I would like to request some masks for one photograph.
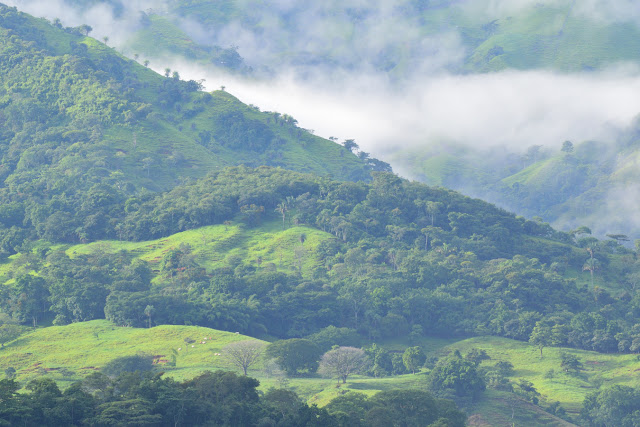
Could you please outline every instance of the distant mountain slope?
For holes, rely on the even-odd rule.
[[[399,78],[419,71],[430,62],[436,62],[451,72],[484,72],[508,69],[552,69],[560,71],[577,71],[597,69],[618,62],[638,62],[640,58],[640,29],[630,20],[619,22],[608,19],[607,10],[593,12],[572,0],[507,5],[488,1],[429,1],[405,0],[386,4],[330,1],[314,4],[290,2],[276,5],[258,0],[234,1],[177,0],[169,3],[166,7],[148,11],[147,26],[135,35],[129,47],[148,54],[168,53],[181,55],[187,58],[203,60],[209,50],[209,62],[219,63],[223,55],[233,55],[233,49],[222,52],[218,46],[236,46],[249,63],[277,70],[283,65],[295,67],[342,67],[350,69],[366,66]],[[235,63],[230,68],[241,69],[240,57]],[[76,3],[93,4],[97,1],[77,0]],[[120,2],[109,0],[117,11]]]
[[[523,155],[501,149],[486,150],[452,146],[410,150],[396,153],[393,162],[403,173],[427,183],[446,186],[489,201],[528,217],[540,216],[556,227],[568,231],[583,225],[589,227],[596,235],[603,237],[607,234],[628,234],[632,240],[640,236],[640,222],[637,218],[637,202],[640,189],[640,175],[637,167],[640,154],[640,129],[638,123],[610,142],[587,141],[570,145],[567,150],[562,151],[562,143],[554,149],[533,146]]]

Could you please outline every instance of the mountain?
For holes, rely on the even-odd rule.
[[[47,220],[52,224],[68,224],[71,231],[67,238],[82,240],[87,233],[86,208],[92,203],[105,207],[147,191],[161,191],[171,189],[183,179],[198,178],[227,166],[240,164],[250,166],[268,165],[347,179],[368,179],[370,170],[388,170],[389,166],[374,159],[362,160],[336,143],[317,137],[298,127],[293,117],[270,112],[262,112],[256,107],[246,105],[224,91],[205,93],[198,82],[180,80],[177,72],[168,70],[164,77],[133,61],[123,57],[113,49],[87,36],[89,27],[63,28],[18,12],[0,4],[0,122],[1,185],[0,194],[3,205],[3,235],[7,236],[26,226],[42,237],[46,236]],[[93,202],[88,202],[92,190],[101,193]]]
[[[118,1],[75,0],[73,4],[83,13],[98,5],[108,5],[116,19],[125,12],[139,17],[120,46],[131,57],[135,55],[152,58],[152,64],[173,63],[177,58],[201,66],[223,68],[228,72],[267,80],[293,70],[312,81],[316,75],[376,75],[392,81],[400,87],[408,82],[420,86],[422,76],[443,73],[469,77],[487,73],[541,70],[587,76],[617,66],[639,64],[639,28],[632,12],[625,14],[625,6],[614,2],[596,9],[572,0],[541,2],[398,1],[381,4],[326,2],[310,6],[290,2],[274,5],[256,1],[173,1],[142,11]],[[640,230],[627,194],[637,192],[638,182],[630,167],[636,158],[637,125],[605,140],[572,140],[577,153],[566,163],[560,150],[563,138],[541,150],[531,143],[531,147],[518,147],[521,143],[515,140],[509,148],[483,149],[473,140],[425,140],[407,147],[399,147],[385,157],[404,175],[434,185],[442,185],[488,200],[525,216],[537,216],[567,231],[584,224],[599,236],[622,233],[633,236]],[[371,141],[358,141],[366,150]],[[392,139],[383,144],[397,146],[398,142]]]

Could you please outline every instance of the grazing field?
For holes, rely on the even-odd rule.
[[[228,264],[234,258],[250,260],[252,264],[266,266],[282,270],[302,270],[303,275],[319,265],[319,261],[313,252],[323,240],[331,238],[329,234],[316,229],[304,226],[292,226],[283,231],[282,220],[272,220],[262,224],[259,228],[248,228],[241,224],[217,225],[204,227],[175,234],[165,238],[141,242],[105,241],[72,246],[67,249],[67,254],[71,257],[100,251],[104,253],[115,253],[123,251],[134,257],[149,262],[157,273],[164,255],[170,250],[184,244],[189,245],[196,263],[209,271]],[[304,242],[299,241],[304,235]]]
[[[55,326],[36,329],[7,344],[0,352],[0,366],[16,368],[18,380],[23,384],[32,379],[45,376],[56,380],[63,388],[89,374],[100,370],[106,363],[115,358],[143,353],[154,356],[157,370],[179,380],[187,379],[207,370],[232,369],[218,353],[224,353],[224,346],[235,341],[253,339],[239,334],[192,326],[163,325],[148,329],[117,327],[104,319],[64,326]],[[523,379],[531,382],[540,394],[540,406],[535,405],[512,393],[488,389],[477,402],[467,404],[466,410],[472,425],[510,425],[514,422],[524,425],[570,425],[558,418],[543,411],[550,403],[559,402],[575,420],[586,394],[600,387],[618,384],[633,386],[640,384],[640,363],[635,355],[602,354],[571,349],[543,348],[542,359],[538,347],[512,340],[492,337],[478,337],[459,341],[426,338],[420,344],[430,356],[442,357],[457,349],[464,355],[473,348],[485,350],[492,359],[482,362],[481,367],[489,367],[500,361],[508,361],[514,365],[513,375],[509,377],[514,384]],[[339,384],[333,379],[318,377],[285,378],[266,374],[263,363],[250,367],[249,374],[259,379],[262,391],[274,387],[289,387],[309,403],[323,406],[336,396],[349,392],[358,392],[370,395],[382,390],[399,389],[427,389],[427,368],[420,373],[379,378],[353,375],[346,384]],[[580,358],[584,369],[576,373],[566,373],[560,366],[560,356],[565,351]],[[398,342],[390,342],[382,344],[392,351],[399,351],[408,345]],[[175,366],[172,366],[172,350],[176,350]]]

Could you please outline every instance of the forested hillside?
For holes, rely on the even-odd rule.
[[[635,255],[614,241],[600,242],[592,238],[579,238],[577,247],[572,235],[555,231],[546,224],[517,217],[481,201],[469,199],[454,192],[411,183],[386,173],[375,175],[372,184],[330,181],[279,169],[236,168],[217,173],[191,184],[179,185],[168,193],[128,199],[113,218],[104,213],[100,224],[117,223],[118,239],[132,241],[165,238],[177,232],[215,224],[260,230],[264,221],[279,221],[283,234],[292,225],[318,228],[323,234],[300,228],[298,238],[269,244],[267,248],[224,257],[224,262],[204,268],[192,252],[193,246],[205,247],[216,238],[203,231],[202,242],[184,242],[176,247],[168,246],[153,259],[137,259],[137,249],[119,245],[65,251],[39,243],[36,250],[14,259],[26,267],[5,269],[10,286],[5,287],[4,311],[26,322],[37,323],[38,318],[56,317],[56,324],[106,317],[118,324],[144,326],[146,305],[154,305],[156,324],[181,324],[185,322],[226,330],[237,330],[257,335],[264,333],[284,338],[306,336],[329,326],[350,327],[373,339],[413,335],[462,336],[489,334],[529,341],[534,329],[549,332],[545,343],[604,351],[635,351],[638,341],[634,319],[637,301],[633,287],[636,266]],[[65,240],[64,223],[57,222],[60,234],[51,236],[51,243]],[[231,237],[229,250],[243,242]],[[288,264],[282,266],[283,251],[287,253]],[[607,276],[623,283],[607,284]],[[313,232],[313,246],[304,243]],[[580,273],[581,281],[569,278]]]
[[[350,179],[367,179],[369,169],[387,170],[389,166],[374,159],[362,160],[336,143],[318,138],[299,128],[292,116],[275,113],[262,113],[255,107],[246,106],[225,92],[203,93],[199,82],[180,80],[178,72],[168,70],[164,78],[132,60],[125,59],[107,46],[85,36],[91,28],[58,28],[0,5],[0,87],[2,158],[0,166],[3,182],[1,186],[3,239],[19,241],[32,231],[49,240],[82,241],[115,235],[98,229],[106,226],[113,230],[115,223],[104,222],[114,215],[113,209],[141,191],[169,190],[181,179],[203,177],[208,171],[235,164],[279,166]]]
[[[615,233],[599,241],[586,226],[562,233],[539,218],[529,219],[451,190],[404,179],[392,173],[389,165],[357,149],[353,139],[337,144],[298,127],[293,116],[246,105],[223,89],[205,93],[202,82],[181,80],[179,71],[152,72],[143,56],[130,60],[92,37],[89,25],[69,28],[0,5],[0,358],[6,379],[0,380],[0,423],[35,425],[199,425],[206,418],[219,425],[314,425],[403,425],[462,426],[465,418],[451,400],[471,413],[470,424],[492,423],[614,425],[623,418],[633,425],[634,412],[623,406],[614,417],[601,408],[615,406],[608,390],[637,400],[634,377],[640,342],[639,253],[624,245],[629,236]],[[595,187],[600,176],[588,166],[610,160],[598,146],[568,143],[556,154],[534,149],[528,164],[501,177],[504,192],[528,192],[531,205],[546,197],[545,209]],[[440,14],[449,3],[414,3],[411,10]],[[567,192],[549,192],[544,185],[561,171]],[[251,363],[232,359],[243,345],[255,350]],[[201,2],[175,2],[185,16],[200,10]],[[495,156],[485,162],[487,172],[503,159]],[[338,359],[356,360],[345,372]],[[245,376],[222,372],[222,368],[240,370]],[[627,135],[630,151],[636,137]]]

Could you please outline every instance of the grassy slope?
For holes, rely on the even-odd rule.
[[[272,220],[257,228],[247,228],[242,225],[215,225],[178,233],[168,237],[152,241],[138,242],[103,241],[88,244],[71,246],[66,252],[72,257],[77,254],[85,254],[97,251],[108,253],[115,253],[123,250],[150,263],[154,269],[159,270],[161,260],[166,252],[183,244],[190,244],[196,261],[200,266],[209,270],[225,265],[225,260],[237,255],[246,260],[250,260],[255,264],[260,257],[264,266],[272,264],[278,268],[290,271],[298,267],[295,252],[296,248],[303,247],[305,254],[302,265],[303,275],[313,269],[319,261],[314,257],[314,250],[321,241],[331,238],[329,234],[313,228],[302,226],[289,227],[282,231],[282,221]],[[306,234],[306,239],[302,246],[299,240],[300,234]]]
[[[201,132],[206,131],[215,133],[217,129],[216,117],[229,112],[240,111],[248,118],[264,122],[284,143],[277,149],[281,156],[277,164],[292,170],[344,178],[349,177],[349,171],[361,168],[361,163],[355,155],[347,152],[339,145],[327,140],[305,133],[300,139],[294,138],[288,128],[269,124],[269,115],[248,107],[230,94],[222,91],[216,91],[203,111],[188,119],[178,116],[177,120],[165,117],[153,118],[144,121],[135,129],[123,126],[113,126],[106,132],[105,149],[110,150],[121,160],[125,176],[134,175],[143,186],[152,190],[163,190],[171,187],[179,177],[188,177],[197,178],[205,175],[209,171],[227,166],[243,164],[252,165],[270,164],[265,155],[250,151],[236,150],[225,147],[215,140],[211,149],[206,148],[196,142]],[[199,108],[201,94],[196,94],[182,109]],[[170,164],[168,160],[178,152],[183,158],[178,164]],[[144,170],[143,161],[147,157],[153,161],[148,171]],[[135,133],[136,143],[135,148],[133,142]]]
[[[142,352],[158,356],[159,364],[167,375],[180,379],[190,378],[207,369],[222,369],[226,367],[221,358],[213,354],[222,352],[225,345],[231,342],[248,338],[241,335],[192,326],[160,326],[149,329],[121,328],[102,320],[64,326],[41,328],[25,335],[0,350],[0,365],[18,369],[18,380],[24,381],[43,375],[60,381],[62,386],[95,371],[114,358]],[[578,412],[584,396],[598,385],[606,386],[614,384],[640,385],[640,362],[635,355],[613,355],[545,347],[542,359],[537,347],[507,339],[491,337],[478,337],[457,342],[425,338],[421,344],[430,353],[441,357],[456,348],[464,354],[472,348],[485,349],[492,359],[483,363],[490,366],[498,361],[509,361],[514,365],[515,373],[511,380],[516,383],[520,378],[531,381],[541,394],[543,402],[559,401],[573,416]],[[346,385],[337,388],[335,381],[321,378],[293,378],[288,385],[311,403],[324,405],[344,390],[356,391],[371,394],[381,390],[396,389],[425,389],[426,378],[424,373],[383,378],[352,377]],[[509,393],[488,390],[478,402],[468,410],[474,425],[510,425],[513,410],[514,420],[521,425],[564,425],[561,421]],[[565,350],[580,357],[586,369],[579,374],[565,374],[560,368],[560,354]],[[276,379],[265,376],[259,365],[250,372],[261,381],[263,389],[278,385]],[[181,348],[175,368],[165,365],[173,349]],[[407,345],[395,342],[388,345],[397,351]],[[185,337],[197,340],[192,348],[184,342]],[[544,376],[552,368],[556,375],[550,380]],[[205,337],[209,338],[205,344],[199,344]]]
[[[489,365],[499,361],[509,361],[514,365],[515,373],[511,379],[516,381],[521,378],[531,381],[546,401],[559,401],[571,413],[575,414],[579,411],[582,401],[587,393],[594,390],[599,383],[603,386],[618,384],[633,386],[640,386],[640,377],[637,372],[640,371],[640,363],[636,355],[602,354],[588,351],[556,348],[544,348],[542,359],[538,347],[525,343],[498,337],[478,337],[458,342],[446,347],[431,349],[434,353],[441,354],[453,349],[459,349],[463,354],[473,348],[485,349],[492,359],[485,363]],[[578,374],[572,374],[564,373],[560,367],[560,355],[563,351],[576,355],[584,364],[584,371]],[[555,373],[552,379],[545,378],[545,374],[552,369]]]
[[[219,353],[226,344],[249,338],[229,332],[217,331],[202,327],[165,325],[147,329],[116,327],[105,319],[62,326],[54,326],[38,329],[21,337],[1,351],[0,365],[7,367],[12,366],[18,370],[18,380],[25,381],[45,375],[65,384],[78,379],[99,369],[114,358],[142,353],[150,354],[156,357],[159,365],[164,365],[169,359],[172,349],[182,348],[177,359],[177,367],[167,373],[179,379],[189,378],[204,370],[219,369],[224,367],[224,363],[213,353]],[[184,341],[187,337],[196,341],[193,348]],[[60,368],[67,368],[66,376],[60,372]],[[204,337],[208,338],[205,344],[200,344]]]

